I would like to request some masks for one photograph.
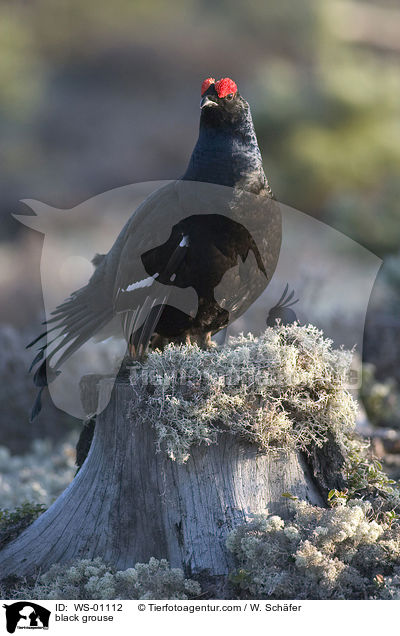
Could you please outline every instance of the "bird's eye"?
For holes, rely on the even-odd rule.
[[[227,100],[230,101],[232,100],[234,96],[232,92],[230,95],[229,93],[226,97]]]

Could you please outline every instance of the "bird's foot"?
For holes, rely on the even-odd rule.
[[[191,333],[186,335],[186,344],[197,344],[200,348],[204,350],[213,349],[217,347],[216,343],[212,341],[211,336],[211,332],[207,332],[205,333],[199,333],[195,334]]]
[[[155,350],[157,349],[162,350],[167,346],[169,342],[167,338],[163,337],[158,334],[154,333],[150,341],[150,348],[151,350]]]

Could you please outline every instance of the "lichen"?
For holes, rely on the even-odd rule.
[[[235,555],[238,565],[237,570],[230,577],[241,596],[253,598],[302,599],[381,599],[400,598],[400,525],[376,521],[371,504],[360,500],[350,500],[327,509],[312,506],[304,501],[291,501],[292,514],[290,519],[284,521],[277,516],[258,515],[252,520],[232,531],[227,540],[227,547]]]
[[[195,346],[168,346],[163,352],[155,351],[135,368],[140,375],[132,384],[142,404],[133,414],[152,424],[157,434],[157,450],[180,462],[186,461],[193,445],[217,443],[220,435],[234,435],[256,444],[265,451],[295,448],[307,452],[314,445],[321,446],[331,436],[342,443],[346,454],[345,473],[347,487],[343,492],[331,491],[327,508],[315,507],[288,495],[292,511],[285,520],[276,515],[259,515],[232,531],[226,544],[237,560],[237,567],[230,577],[239,597],[282,599],[400,598],[400,499],[398,485],[387,478],[378,462],[368,457],[368,448],[353,436],[355,404],[345,386],[352,353],[333,348],[330,340],[313,326],[288,325],[266,330],[259,338],[248,335],[232,339],[226,347],[204,351]],[[11,598],[54,599],[188,599],[201,594],[198,582],[186,578],[181,570],[170,568],[167,561],[154,559],[121,572],[99,559],[78,561],[65,565],[57,564],[34,580],[19,583],[2,595]],[[3,464],[11,470],[12,460],[3,450]],[[12,515],[5,515],[3,527],[12,529]]]
[[[399,485],[386,477],[375,461],[368,458],[368,448],[361,441],[347,440],[349,454],[346,466],[347,488],[344,492],[331,491],[329,501],[330,508],[312,506],[286,492],[285,496],[291,505],[291,511],[287,518],[267,514],[254,516],[251,521],[236,528],[227,538],[227,548],[236,556],[237,567],[230,575],[230,580],[236,589],[233,598],[306,599],[400,599],[400,530]],[[121,572],[97,559],[76,561],[68,565],[55,565],[36,580],[14,582],[0,586],[0,595],[6,598],[57,599],[183,599],[196,597],[202,592],[196,580],[185,579],[182,570],[170,568],[167,561],[152,558],[147,564],[138,563],[135,567]],[[17,519],[28,509],[24,508],[13,513],[3,513],[4,528]],[[33,506],[34,514],[41,512]]]
[[[313,326],[288,325],[269,328],[258,338],[250,334],[232,338],[227,346],[206,351],[191,345],[170,345],[163,351],[152,351],[144,363],[136,367],[136,373],[131,381],[136,390],[141,386],[147,389],[143,391],[140,411],[136,409],[134,415],[152,424],[157,433],[157,450],[166,452],[170,458],[182,462],[187,461],[192,445],[215,444],[220,434],[233,434],[256,444],[264,451],[296,448],[306,451],[312,445],[323,446],[329,431],[336,437],[344,435],[354,427],[355,403],[345,387],[351,360],[351,352],[332,348],[332,341],[323,337],[323,333]]]
[[[137,563],[134,567],[123,571],[119,571],[103,562],[101,558],[76,560],[72,563],[64,565],[60,564],[53,565],[50,569],[35,580],[22,582],[12,590],[8,590],[7,598],[24,599],[84,599],[187,599],[197,597],[201,591],[199,584],[193,580],[185,578],[183,571],[179,569],[171,568],[165,559],[158,560],[152,557],[148,563]]]

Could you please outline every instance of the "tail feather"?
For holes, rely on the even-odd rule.
[[[55,308],[49,315],[55,316],[63,313],[70,310],[72,304],[74,304],[76,308],[80,302],[81,298],[81,293],[86,289],[82,287],[82,289],[74,293],[67,299],[62,303]]]
[[[90,315],[86,311],[65,319],[55,328],[60,329],[59,336],[67,335],[69,334],[76,333],[76,334],[80,333],[81,328],[86,326],[88,324],[88,319]],[[97,318],[101,318],[98,315]],[[107,313],[108,316],[108,310]]]
[[[148,312],[145,320],[141,326],[137,329],[135,329],[135,324],[132,325],[128,340],[131,357],[135,359],[141,359],[145,353],[149,345],[156,328],[161,315],[167,303],[169,293],[163,297],[158,297],[153,299],[150,310]]]
[[[141,353],[141,351],[145,352],[151,340],[151,338],[156,329],[159,320],[166,304],[168,298],[168,294],[162,299],[157,298],[153,300],[152,307],[148,314],[147,318],[142,326],[141,332],[137,344],[137,348]]]
[[[33,378],[35,386],[39,388],[44,388],[60,374],[60,371],[49,368],[47,364],[46,358],[40,365],[36,371]]]
[[[33,360],[29,368],[28,373],[30,373],[35,365],[40,361],[42,360],[44,356],[44,352],[45,346],[42,346],[39,351]]]
[[[53,357],[54,354],[62,349],[67,343],[71,342],[57,361],[56,368],[65,362],[77,349],[94,335],[98,331],[104,327],[108,323],[111,318],[108,309],[101,316],[96,315],[95,322],[87,321],[87,327],[83,330],[79,331],[79,335],[74,338],[66,334],[65,338],[51,353],[49,357]]]
[[[60,374],[59,367],[81,346],[108,323],[113,317],[112,303],[105,304],[106,299],[102,282],[98,279],[94,281],[92,277],[87,286],[75,292],[52,312],[53,317],[44,322],[47,325],[51,324],[51,328],[49,328],[28,344],[28,349],[53,333],[54,337],[39,347],[30,368],[30,372],[38,363],[39,365],[33,376],[34,384],[40,389],[34,404],[31,415],[31,421],[37,416],[41,409],[41,398],[43,389]],[[61,352],[61,354],[56,360],[55,356]]]
[[[67,347],[58,360],[54,368],[56,370],[64,362],[85,342],[98,331],[105,326],[112,316],[109,307],[99,314],[91,315],[88,313],[86,317],[77,321],[71,321],[70,325],[66,324],[66,326],[60,325],[61,330],[54,339],[47,343],[45,350],[46,352],[45,364],[49,365],[55,354]],[[59,341],[51,351],[49,349],[53,343],[55,343]]]
[[[47,330],[43,332],[27,345],[26,344],[26,349],[28,349],[35,345],[36,344],[42,339],[50,333],[50,331],[53,331],[56,327],[54,329],[50,330]]]
[[[277,302],[275,306],[279,306],[282,302],[284,299],[289,288],[289,284],[287,283],[281,296],[278,302]]]
[[[42,406],[42,394],[44,387],[41,387],[39,390],[32,408],[30,416],[30,422],[34,422],[32,421],[37,417],[41,410]]]

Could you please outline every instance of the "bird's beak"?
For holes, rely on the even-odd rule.
[[[200,109],[203,109],[204,107],[213,106],[218,106],[218,104],[212,100],[207,96],[205,96],[201,99],[200,104]]]

